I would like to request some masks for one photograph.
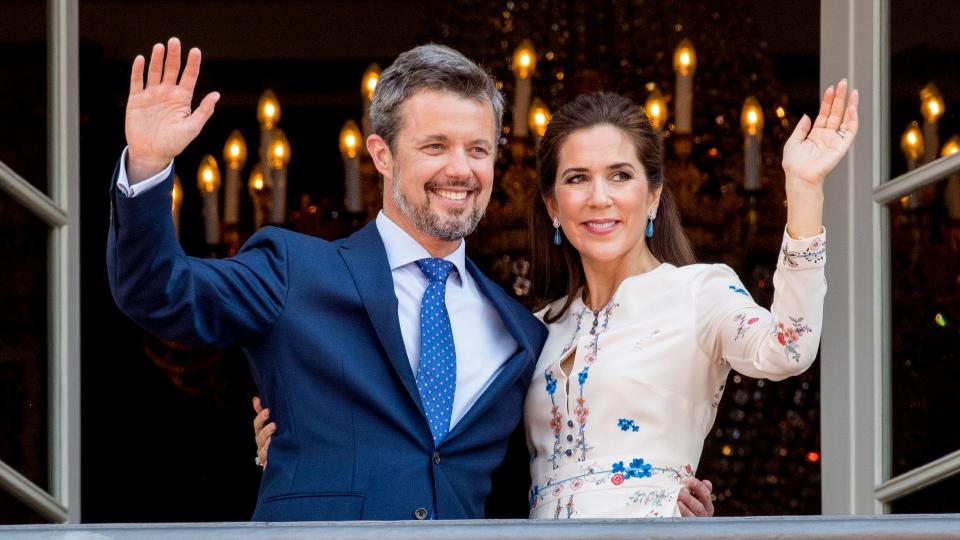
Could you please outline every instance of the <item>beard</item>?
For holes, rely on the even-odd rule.
[[[432,181],[425,183],[424,188],[426,197],[424,204],[418,204],[408,199],[401,190],[399,172],[395,166],[393,170],[392,189],[392,196],[399,210],[409,219],[420,232],[443,241],[454,241],[459,240],[473,232],[484,215],[486,205],[479,202],[480,187],[476,182],[456,181],[441,183]],[[444,187],[459,187],[473,190],[477,195],[472,206],[466,208],[451,210],[449,215],[445,216],[430,206],[429,190]]]

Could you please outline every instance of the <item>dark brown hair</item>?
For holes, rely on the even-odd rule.
[[[653,237],[646,239],[649,250],[658,260],[680,266],[696,262],[691,245],[682,229],[678,208],[664,178],[663,145],[659,132],[652,126],[643,109],[626,97],[611,93],[597,93],[580,96],[566,104],[554,115],[537,149],[537,162],[541,197],[535,197],[531,221],[532,273],[533,291],[541,309],[550,302],[566,295],[566,299],[560,309],[546,313],[544,319],[548,324],[558,320],[569,308],[580,288],[586,284],[579,252],[566,239],[559,247],[553,244],[554,228],[543,197],[553,197],[560,149],[567,137],[576,131],[603,124],[614,126],[629,135],[634,142],[638,160],[643,168],[651,191],[662,187]]]

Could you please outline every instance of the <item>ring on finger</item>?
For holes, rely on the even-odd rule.
[[[845,130],[841,128],[839,129],[837,129],[836,132],[841,139],[845,138],[844,137],[848,132]]]

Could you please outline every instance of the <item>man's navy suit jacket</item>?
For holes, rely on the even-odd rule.
[[[411,519],[427,514],[442,519],[483,518],[493,470],[503,461],[509,437],[520,421],[523,400],[547,332],[540,322],[467,261],[468,268],[519,346],[498,376],[435,449],[402,339],[392,277],[383,243],[373,222],[348,238],[330,242],[271,226],[256,232],[235,257],[220,260],[186,257],[176,239],[170,211],[173,172],[161,185],[130,199],[117,192],[115,171],[111,188],[111,220],[107,251],[108,278],[114,299],[122,311],[149,332],[167,340],[217,347],[243,347],[261,395],[278,427],[272,440],[253,519],[260,521],[312,520]]]

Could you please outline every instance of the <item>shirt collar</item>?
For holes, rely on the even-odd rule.
[[[425,248],[394,222],[381,210],[376,217],[376,225],[386,250],[386,255],[392,271],[425,258],[432,258]],[[457,271],[458,277],[454,282],[461,286],[467,273],[465,262],[465,241],[461,239],[459,246],[451,253],[443,258],[453,263]]]

